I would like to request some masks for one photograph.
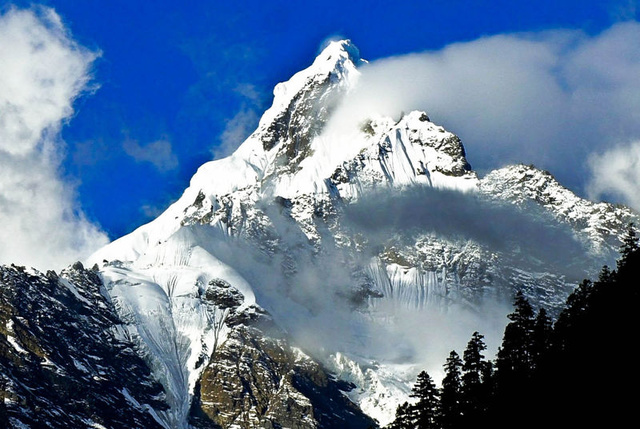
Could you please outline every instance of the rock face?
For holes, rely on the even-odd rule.
[[[167,409],[162,386],[152,378],[149,368],[137,353],[135,346],[126,336],[115,310],[105,295],[98,275],[77,264],[58,275],[50,271],[45,275],[19,267],[0,267],[0,388],[0,426],[10,428],[60,428],[79,427],[162,428],[161,424],[154,416],[156,410]]]
[[[355,386],[337,380],[326,372],[323,367],[301,351],[291,345],[286,335],[263,309],[254,306],[239,312],[244,299],[240,292],[224,280],[216,279],[210,282],[204,298],[219,311],[225,312],[225,316],[220,319],[229,330],[223,343],[215,346],[196,384],[189,414],[189,422],[193,427],[290,428],[297,429],[331,427],[368,428],[375,425],[374,421],[362,413],[357,406],[347,399],[343,392],[352,390]]]
[[[265,112],[256,131],[229,157],[201,165],[182,197],[152,222],[102,248],[86,262],[97,265],[97,273],[79,270],[101,294],[95,297],[96,313],[108,310],[113,324],[147,372],[139,380],[155,380],[128,404],[149,420],[139,427],[303,428],[363,428],[392,421],[397,405],[407,400],[416,375],[427,363],[424,352],[441,346],[425,340],[432,333],[447,348],[450,333],[465,321],[499,320],[501,304],[508,308],[515,291],[522,290],[533,304],[554,313],[579,281],[613,260],[628,222],[639,219],[630,209],[583,200],[558,184],[550,174],[527,166],[508,166],[480,178],[472,169],[459,137],[430,121],[426,112],[410,112],[398,118],[376,116],[359,123],[336,125],[338,106],[358,84],[360,54],[349,41],[332,42],[309,67],[275,88],[273,106]],[[126,380],[119,378],[127,395],[134,395]],[[22,413],[12,405],[8,409],[16,419]],[[493,329],[500,335],[504,325],[495,322]],[[6,329],[7,344],[17,338]],[[49,283],[36,275],[32,281]]]
[[[46,275],[20,267],[0,267],[0,392],[3,400],[0,404],[0,425],[7,428],[93,427],[102,428],[167,428],[166,415],[169,408],[164,388],[153,376],[142,351],[137,346],[116,311],[98,274],[77,264],[58,274],[49,271]],[[225,342],[214,349],[210,360],[197,383],[188,418],[188,427],[291,428],[347,427],[366,428],[376,424],[343,395],[354,386],[333,379],[318,363],[291,346],[283,333],[264,310],[253,306],[237,312],[244,299],[242,294],[225,281],[217,279],[209,284],[204,299],[225,315],[217,321],[212,320],[212,329],[229,329]]]
[[[343,382],[337,381],[326,373],[319,365],[301,352],[290,347],[285,340],[266,336],[252,328],[243,326],[235,330],[227,339],[204,370],[197,386],[191,412],[191,423],[204,428],[210,421],[222,427],[263,428],[276,428],[285,427],[298,429],[328,427],[368,428],[375,424],[373,420],[364,416],[358,408],[344,396],[343,391],[348,391],[356,387]]]

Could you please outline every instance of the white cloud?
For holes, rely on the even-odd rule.
[[[630,144],[615,147],[601,154],[595,154],[590,157],[589,164],[591,171],[591,178],[588,189],[590,197],[597,198],[609,195],[619,199],[640,212],[640,141],[636,141]]]
[[[219,159],[231,155],[256,128],[260,119],[258,111],[261,107],[262,101],[262,95],[253,84],[247,83],[241,83],[236,86],[234,92],[240,96],[242,100],[240,108],[234,116],[225,121],[225,127],[220,135],[218,144],[210,150],[214,158]]]
[[[212,149],[213,157],[219,159],[225,157],[233,153],[238,147],[254,130],[259,120],[259,117],[255,110],[245,106],[230,119],[226,121],[224,129],[219,138],[220,142],[217,146]]]
[[[640,23],[626,22],[614,26],[598,35],[589,36],[579,31],[549,31],[533,33],[499,35],[447,46],[443,49],[377,60],[362,68],[362,75],[357,88],[336,112],[330,125],[339,129],[359,123],[366,117],[378,114],[395,115],[412,110],[425,110],[433,120],[459,135],[464,141],[470,163],[481,172],[513,162],[531,163],[549,170],[568,186],[582,188],[588,173],[587,160],[592,152],[601,152],[617,142],[640,139]]]
[[[173,152],[171,143],[167,138],[163,138],[144,145],[134,140],[126,139],[123,143],[123,148],[126,153],[138,162],[148,162],[154,165],[159,171],[164,172],[177,168],[179,164],[177,156]]]
[[[48,8],[21,10],[10,8],[0,18],[0,124],[0,263],[14,263],[43,269],[59,269],[86,256],[108,241],[106,235],[95,225],[88,221],[77,207],[73,189],[61,179],[60,164],[64,144],[60,138],[60,129],[73,113],[73,101],[85,91],[90,80],[89,69],[97,54],[83,48],[75,43],[55,12]]]

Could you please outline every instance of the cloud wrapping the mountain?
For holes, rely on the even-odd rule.
[[[0,263],[33,266],[39,269],[58,269],[83,257],[108,241],[106,235],[95,225],[88,221],[76,205],[72,188],[64,179],[59,167],[64,154],[64,143],[60,137],[61,126],[73,115],[73,101],[89,88],[91,65],[97,55],[74,42],[56,13],[50,8],[35,8],[27,11],[11,8],[0,17],[0,143]]]
[[[461,137],[467,149],[469,162],[481,173],[514,162],[532,163],[551,172],[564,184],[580,191],[584,190],[590,172],[587,161],[593,152],[602,152],[616,143],[640,139],[640,23],[627,21],[616,25],[598,35],[592,36],[573,30],[497,35],[449,45],[440,50],[379,59],[361,68],[362,74],[358,85],[332,117],[332,126],[341,129],[360,123],[368,117],[381,114],[397,117],[404,111],[425,110],[433,120]]]
[[[522,255],[531,256],[539,263],[538,269],[554,269],[578,280],[589,274],[585,265],[588,243],[579,242],[570,226],[558,223],[552,215],[534,203],[521,207],[504,202],[494,201],[481,194],[417,186],[396,190],[381,190],[362,197],[357,202],[346,207],[344,211],[343,223],[366,238],[373,251],[393,239],[401,243],[405,240],[415,241],[415,236],[433,233],[453,241],[472,241],[502,254],[504,258],[518,258]],[[574,266],[581,267],[575,272]]]
[[[356,311],[357,303],[353,295],[364,273],[354,267],[367,267],[380,250],[391,244],[415,243],[417,236],[433,234],[457,244],[474,243],[512,260],[513,264],[522,264],[531,254],[540,261],[533,269],[549,270],[551,266],[577,282],[588,274],[584,265],[586,249],[575,237],[569,227],[560,225],[541,210],[531,207],[527,210],[510,204],[487,201],[475,194],[421,187],[401,189],[387,189],[372,193],[345,207],[338,224],[364,239],[358,244],[359,252],[332,245],[330,237],[323,241],[322,251],[314,251],[300,227],[277,202],[260,206],[275,229],[279,244],[291,252],[265,255],[258,246],[228,237],[221,232],[216,239],[207,239],[207,251],[235,269],[253,286],[258,303],[269,311],[304,350],[320,356],[328,350],[348,350],[357,355],[383,357],[387,362],[429,364],[429,372],[440,377],[441,365],[452,348],[462,351],[475,329],[483,333],[490,348],[486,356],[492,356],[500,342],[506,316],[512,309],[511,303],[488,299],[474,308],[453,304],[445,310],[436,306],[427,310],[400,304],[393,300],[379,299],[371,313]],[[195,232],[205,226],[190,226]]]

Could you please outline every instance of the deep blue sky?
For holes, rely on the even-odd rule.
[[[76,114],[64,128],[62,136],[67,146],[63,172],[71,183],[77,183],[80,206],[91,219],[100,224],[113,240],[150,219],[179,196],[198,166],[210,159],[226,125],[239,111],[260,112],[269,106],[273,86],[310,64],[324,40],[334,36],[349,38],[359,47],[363,58],[370,60],[407,53],[439,49],[454,42],[467,41],[494,34],[562,28],[580,29],[589,34],[597,33],[620,19],[636,18],[631,1],[553,1],[519,2],[511,0],[472,1],[456,0],[417,1],[201,1],[197,2],[96,0],[45,0],[39,3],[55,8],[79,44],[102,53],[94,65],[93,76],[100,89],[75,102]],[[141,148],[158,140],[170,141],[175,160],[162,168],[126,153],[127,141]],[[16,1],[17,6],[28,6],[27,2]]]

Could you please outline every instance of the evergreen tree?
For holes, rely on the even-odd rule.
[[[616,295],[622,294],[628,298],[625,304],[625,313],[620,313],[619,316],[624,316],[629,313],[633,313],[638,311],[629,305],[635,302],[640,298],[640,279],[638,278],[640,267],[640,252],[639,239],[632,223],[630,224],[627,234],[623,240],[623,244],[621,248],[621,256],[617,264],[617,272],[615,276],[616,285],[615,288],[617,292]],[[611,305],[615,305],[612,301]],[[625,323],[623,320],[619,322]]]
[[[395,419],[386,429],[414,429],[416,426],[416,416],[415,409],[408,402],[404,402],[404,403],[398,406],[396,410],[396,414]]]
[[[534,322],[533,327],[531,346],[532,369],[535,373],[542,368],[546,362],[550,351],[553,332],[553,324],[551,319],[544,308],[541,308],[538,313]]]
[[[534,322],[534,311],[523,293],[519,291],[516,296],[514,303],[515,310],[507,316],[511,321],[505,328],[502,345],[498,352],[497,361],[498,381],[499,389],[504,389],[511,390],[514,384],[520,384],[530,375],[530,371],[532,367],[532,357]]]
[[[507,316],[511,321],[505,328],[502,344],[497,355],[496,395],[492,407],[492,417],[496,427],[509,427],[521,415],[535,414],[535,410],[544,405],[539,403],[539,395],[543,388],[539,381],[536,373],[537,369],[547,357],[551,342],[552,323],[545,310],[541,309],[535,318],[534,311],[523,293],[519,292],[516,296],[514,302],[514,312]],[[534,427],[531,420],[520,423],[521,427]]]
[[[485,359],[483,353],[486,349],[486,345],[484,342],[484,336],[475,331],[463,354],[462,397],[462,404],[463,425],[477,424],[485,419],[486,415],[486,405],[489,398],[486,397],[486,386],[483,386],[483,380],[485,380],[488,373],[487,369],[489,365]]]
[[[432,378],[428,375],[426,371],[422,371],[417,377],[417,381],[413,388],[410,396],[418,400],[413,406],[416,417],[415,429],[433,429],[438,427],[440,403],[439,402],[439,393]]]
[[[638,255],[640,246],[639,245],[639,239],[635,230],[633,222],[629,226],[626,236],[624,237],[622,245],[620,250],[621,256],[617,263],[619,271],[621,267],[625,267],[635,260]]]
[[[614,273],[611,271],[607,265],[604,265],[601,270],[599,274],[598,282],[603,283],[607,283],[613,281],[614,277]]]
[[[443,378],[441,392],[441,416],[440,420],[442,429],[452,429],[460,427],[462,410],[461,406],[462,394],[462,386],[461,371],[463,364],[462,360],[456,351],[451,351],[444,366],[445,370],[445,377]]]
[[[484,358],[483,352],[486,350],[486,346],[484,342],[484,336],[477,331],[472,334],[472,338],[468,343],[463,355],[463,369],[464,373],[462,377],[463,384],[463,388],[467,390],[471,390],[479,385],[482,380],[482,373]]]

